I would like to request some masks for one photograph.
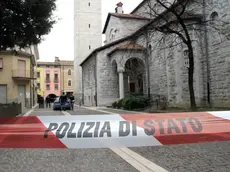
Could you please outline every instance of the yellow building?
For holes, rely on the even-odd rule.
[[[44,68],[37,67],[37,95],[39,95],[43,97],[44,97],[44,90],[45,92],[44,88],[44,84],[42,84],[45,78],[44,77]]]
[[[64,92],[68,94],[74,94],[74,66],[73,61],[60,61],[61,67],[61,86],[62,84],[61,89],[62,87],[61,92]]]
[[[8,50],[10,51],[1,51],[0,54],[0,103],[1,103],[5,104],[14,102],[19,103],[21,103],[22,107],[22,112],[25,112],[26,109],[30,108],[36,104],[37,99],[36,92],[36,80],[35,82],[36,74],[36,61],[35,59],[39,56],[35,57],[33,54],[34,51],[38,55],[38,52],[37,47],[33,47],[28,49],[24,51]],[[27,52],[31,52],[32,53],[27,53]]]

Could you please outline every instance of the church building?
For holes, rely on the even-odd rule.
[[[166,20],[170,18],[170,10],[181,8],[176,3],[171,6],[167,6],[167,9],[157,3],[156,0],[143,0],[131,13],[127,14],[123,9],[123,4],[119,1],[114,12],[109,13],[102,32],[105,34],[105,45],[95,49],[81,62],[82,72],[82,81],[83,99],[84,105],[91,106],[107,106],[133,93],[141,93],[144,95],[150,95],[154,98],[161,97],[165,97],[170,106],[185,107],[190,106],[190,99],[188,79],[188,68],[189,66],[187,46],[174,34],[167,34],[157,31],[155,26],[163,23],[162,20]],[[210,0],[197,4],[197,1],[189,0],[186,6],[186,10],[183,14],[183,19],[188,27],[192,42],[194,57],[194,80],[193,84],[196,102],[198,106],[205,106],[209,104],[220,107],[226,106],[230,107],[230,29],[229,25],[230,19],[230,1],[226,0]],[[221,30],[216,31],[214,25],[222,21],[226,21]],[[171,20],[166,24],[178,26],[176,22]],[[204,24],[196,25],[200,22],[206,20],[210,22]]]

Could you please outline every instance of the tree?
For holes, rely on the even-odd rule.
[[[16,46],[23,48],[29,46],[33,44],[38,44],[42,41],[42,36],[48,34],[52,28],[55,23],[55,18],[54,20],[53,13],[56,8],[55,0],[1,0],[0,3],[0,51],[5,50],[8,48],[13,48]]]
[[[152,19],[153,19],[151,23],[144,32],[148,32],[151,31],[149,37],[151,37],[151,33],[160,32],[162,37],[157,40],[160,45],[165,48],[171,48],[179,44],[183,44],[187,47],[187,51],[186,51],[188,59],[188,84],[190,96],[190,101],[191,109],[195,110],[197,107],[195,98],[193,82],[194,80],[194,53],[193,40],[191,35],[191,31],[195,31],[201,33],[207,32],[207,27],[210,22],[206,17],[206,13],[207,5],[205,1],[206,0],[146,0],[147,7],[145,13]],[[230,24],[220,20],[218,24],[211,28],[221,32],[223,24]]]

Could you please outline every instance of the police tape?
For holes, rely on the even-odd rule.
[[[222,111],[220,112],[200,112],[178,113],[156,114],[131,114],[97,115],[67,116],[38,116],[11,118],[12,119],[4,118],[0,119],[0,148],[98,148],[125,147],[155,146],[177,144],[185,144],[205,142],[222,141],[230,140],[230,111]]]

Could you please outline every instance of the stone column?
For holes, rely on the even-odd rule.
[[[124,73],[125,69],[123,67],[119,67],[117,71],[118,71],[119,75],[119,91],[120,99],[123,99],[124,97]]]

